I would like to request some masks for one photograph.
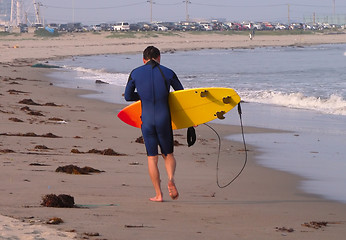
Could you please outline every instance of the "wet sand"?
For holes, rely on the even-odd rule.
[[[14,236],[50,239],[71,239],[75,233],[77,239],[215,239],[278,239],[286,236],[290,239],[342,239],[345,234],[346,209],[344,204],[322,199],[317,196],[304,193],[297,189],[300,179],[296,176],[262,167],[256,163],[256,157],[261,154],[260,150],[248,145],[248,163],[242,175],[227,188],[219,189],[216,184],[217,136],[205,126],[197,127],[198,142],[192,147],[187,147],[185,130],[175,131],[175,138],[181,145],[174,148],[178,164],[176,174],[176,182],[180,195],[179,201],[169,199],[164,164],[160,161],[161,176],[165,202],[153,203],[148,200],[154,193],[147,171],[146,157],[144,145],[134,141],[141,135],[140,130],[128,126],[117,119],[116,114],[123,106],[79,97],[86,90],[59,88],[45,74],[54,70],[29,67],[39,60],[78,55],[141,52],[147,45],[152,44],[168,51],[210,48],[255,47],[273,45],[278,46],[346,42],[346,37],[339,35],[322,35],[318,37],[309,35],[289,36],[257,36],[251,41],[245,36],[191,35],[155,37],[151,38],[109,39],[103,34],[75,34],[53,39],[32,39],[28,37],[16,36],[0,37],[0,73],[0,157],[1,161],[0,214],[10,218],[0,217],[1,226],[0,237]],[[241,169],[245,156],[243,144],[223,140],[220,161],[220,172],[221,184],[225,183]],[[42,198],[47,194],[67,194],[73,196],[75,203],[79,208],[50,208],[41,206]],[[58,167],[71,164],[81,167],[88,166],[104,171],[87,175],[73,175],[55,171]],[[214,125],[213,126],[223,137],[240,131],[239,126]],[[274,131],[245,126],[245,133]],[[121,155],[103,155],[94,150],[110,149]],[[45,224],[53,217],[61,218],[63,223],[56,225]],[[29,105],[26,100],[30,99],[40,105]],[[29,228],[27,224],[37,226],[36,230]],[[20,229],[27,229],[27,234],[20,233]],[[12,218],[20,220],[14,224]],[[235,110],[232,116],[238,117]],[[318,222],[313,227],[312,221]],[[42,225],[48,229],[41,230]],[[55,231],[63,231],[64,235]]]

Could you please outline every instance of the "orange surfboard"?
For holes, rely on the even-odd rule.
[[[224,118],[224,114],[236,106],[241,100],[236,91],[230,88],[196,88],[192,89],[189,89],[171,92],[169,95],[169,103],[172,121],[172,129],[180,129],[198,125],[208,122],[217,118],[222,119]],[[134,127],[140,128],[142,123],[141,120],[141,102],[137,101],[121,110],[118,114],[119,119],[128,124]]]

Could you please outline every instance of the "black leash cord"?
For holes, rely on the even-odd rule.
[[[224,188],[228,186],[234,182],[241,174],[245,168],[248,159],[246,143],[245,141],[243,124],[242,119],[242,113],[240,103],[238,105],[238,114],[239,112],[241,130],[243,143],[244,144],[245,158],[244,164],[239,172],[231,181],[224,185],[220,185],[219,180],[219,160],[221,148],[221,139],[219,135],[216,131],[215,129],[214,129],[209,125],[205,123],[203,124],[206,125],[208,127],[217,135],[218,139],[218,152],[216,168],[216,182],[218,187],[220,188]]]

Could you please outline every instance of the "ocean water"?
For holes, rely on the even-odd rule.
[[[285,130],[287,133],[255,134],[246,134],[246,141],[261,148],[264,153],[257,157],[259,163],[265,166],[299,175],[304,178],[299,187],[306,192],[319,195],[325,198],[346,203],[346,76],[346,44],[341,44],[298,47],[272,47],[249,49],[182,51],[162,53],[161,64],[174,69],[185,88],[206,87],[230,87],[235,89],[242,98],[243,121],[245,126],[254,126]],[[109,102],[125,103],[121,95],[124,90],[130,70],[142,64],[141,54],[128,54],[126,55],[106,55],[72,58],[53,62],[64,67],[51,75],[57,79],[56,85],[67,87],[88,89],[98,91],[83,97],[97,98]],[[236,109],[226,114],[226,120],[215,120],[224,124],[239,124],[239,118]],[[229,139],[240,141],[241,136],[235,135]],[[110,84],[95,84],[95,80],[100,80]]]

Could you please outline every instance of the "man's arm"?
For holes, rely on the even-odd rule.
[[[135,83],[130,74],[125,90],[125,92],[124,96],[126,101],[135,101],[140,100],[139,96],[137,92],[135,92],[135,87],[136,89]]]
[[[173,77],[171,81],[171,85],[175,91],[179,90],[183,90],[184,88],[180,81],[175,73],[174,73]]]

